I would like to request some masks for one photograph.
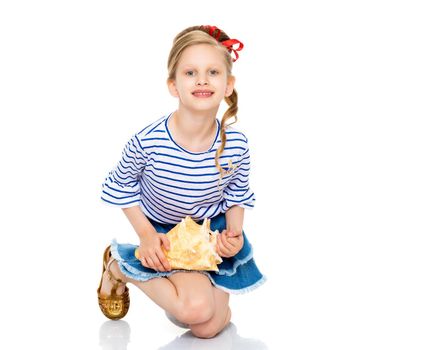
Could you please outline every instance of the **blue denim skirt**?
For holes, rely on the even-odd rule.
[[[266,277],[260,272],[254,260],[252,246],[243,232],[244,244],[241,250],[234,257],[228,258],[222,258],[223,262],[218,265],[219,271],[198,271],[174,270],[167,272],[162,272],[144,267],[141,263],[135,256],[135,249],[139,246],[127,243],[119,243],[114,239],[111,244],[111,251],[112,255],[118,262],[121,272],[128,277],[138,281],[146,281],[153,278],[162,277],[166,277],[177,272],[192,272],[201,273],[207,276],[213,285],[229,293],[236,294],[240,294],[251,291],[258,287],[266,281]],[[226,223],[225,214],[222,213],[211,219],[210,226],[211,230],[222,232],[226,227]],[[176,224],[162,224],[149,219],[149,220],[158,233],[168,233]]]

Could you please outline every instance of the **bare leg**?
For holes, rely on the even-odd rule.
[[[115,262],[110,265],[110,269],[113,275],[126,283],[132,283],[140,289],[159,306],[182,322],[193,324],[206,321],[212,317],[214,309],[214,301],[213,288],[209,279],[204,275],[194,272],[178,272],[166,278],[154,278],[145,282],[142,282],[128,278],[121,272],[118,264]],[[101,293],[105,295],[109,294],[111,287],[111,281],[104,279],[102,286]],[[124,286],[120,286],[116,293],[121,295],[124,291]]]
[[[174,314],[179,310],[179,302],[177,292],[175,286],[166,278],[154,278],[146,282],[141,282],[127,277],[121,272],[116,260],[110,266],[110,271],[115,277],[120,279],[125,283],[132,283],[140,289],[158,305],[162,308],[171,313]],[[105,295],[109,295],[110,293],[112,282],[105,277],[102,283],[101,294]],[[125,288],[122,284],[117,291],[119,295],[123,294]]]
[[[211,338],[215,336],[225,328],[229,324],[231,317],[231,310],[228,304],[229,302],[229,294],[213,286],[213,290],[215,301],[215,310],[212,318],[210,318],[207,322],[190,325],[190,329],[195,336],[202,338]]]
[[[178,272],[168,277],[175,287],[176,288],[180,304],[180,308],[175,313],[169,312],[181,322],[187,324],[195,324],[205,322],[211,318],[214,314],[215,300],[213,290],[214,289],[208,277],[200,273],[194,272]]]

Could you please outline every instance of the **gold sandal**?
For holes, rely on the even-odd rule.
[[[117,320],[123,318],[127,313],[130,305],[129,290],[125,285],[125,292],[121,295],[117,295],[116,292],[120,284],[127,284],[114,276],[110,270],[110,265],[116,260],[113,258],[111,258],[110,245],[105,250],[103,257],[103,266],[102,277],[98,289],[97,288],[99,306],[103,314],[108,318],[112,320]],[[115,281],[111,288],[111,294],[107,296],[99,294],[101,289],[105,271],[106,271],[110,280]]]

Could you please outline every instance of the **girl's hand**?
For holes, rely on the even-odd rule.
[[[140,245],[138,249],[139,260],[140,260],[143,266],[159,271],[170,271],[171,269],[170,265],[161,248],[162,245],[166,250],[170,250],[170,243],[168,239],[165,234],[154,232],[155,233],[150,233],[140,239]]]
[[[218,253],[221,257],[231,257],[237,254],[242,248],[244,242],[242,232],[236,232],[224,230],[223,229],[222,233],[217,235],[217,244],[216,249]]]

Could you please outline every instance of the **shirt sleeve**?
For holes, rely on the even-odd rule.
[[[246,209],[253,209],[255,202],[255,196],[254,192],[250,188],[249,184],[250,166],[250,156],[249,149],[250,148],[246,147],[239,160],[236,168],[232,176],[232,178],[223,192],[224,196],[224,210],[227,210],[233,206],[236,205],[240,206]]]
[[[146,165],[146,156],[136,135],[134,135],[128,142],[123,150],[121,159],[117,164],[114,169],[110,171],[102,185],[101,199],[108,204],[117,206],[121,208],[127,208],[140,204],[140,176]]]

